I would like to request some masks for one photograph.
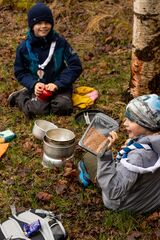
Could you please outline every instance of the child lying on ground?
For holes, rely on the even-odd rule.
[[[98,184],[102,191],[102,195],[104,204],[107,208],[115,210],[127,210],[132,212],[145,213],[160,207],[160,190],[159,186],[160,178],[160,97],[155,94],[151,94],[138,97],[130,101],[126,108],[124,125],[127,131],[129,138],[128,144],[117,154],[116,162],[113,158],[111,148],[117,139],[117,135],[115,132],[111,132],[108,139],[109,141],[108,149],[103,156],[97,159],[97,167],[94,162],[94,166],[97,172],[96,176]],[[92,165],[93,161],[96,161],[96,157],[88,153],[84,157],[84,162],[80,161],[79,163],[80,175],[80,181],[84,177],[90,182],[91,180],[89,174],[91,170],[93,180],[93,172]],[[87,168],[88,174],[86,171]]]

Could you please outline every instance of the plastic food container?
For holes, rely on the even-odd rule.
[[[116,121],[112,118],[102,113],[97,113],[84,133],[78,144],[83,148],[88,151],[92,153],[97,156],[102,156],[106,150],[108,145],[108,136],[109,132],[118,130],[119,126],[118,122]]]

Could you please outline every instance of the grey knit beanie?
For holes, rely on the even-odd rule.
[[[160,98],[158,95],[154,94],[149,94],[151,95],[146,95],[140,96],[131,100],[127,106],[126,109],[125,116],[132,121],[136,122],[138,124],[143,127],[144,127],[153,131],[157,131],[160,130]]]

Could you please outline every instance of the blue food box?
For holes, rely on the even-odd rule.
[[[0,140],[1,144],[3,142],[9,142],[15,138],[16,136],[16,134],[9,129],[1,132],[0,133]]]

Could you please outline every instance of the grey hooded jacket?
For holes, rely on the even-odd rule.
[[[129,152],[127,157],[127,161],[120,161],[119,163],[115,164],[111,151],[106,152],[102,157],[98,159],[97,174],[97,178],[99,185],[102,190],[102,195],[104,204],[107,208],[115,210],[127,210],[132,212],[141,213],[145,213],[160,207],[160,135],[149,135],[151,136],[140,137],[135,141],[142,144],[147,144],[152,148],[148,149],[136,149]]]

